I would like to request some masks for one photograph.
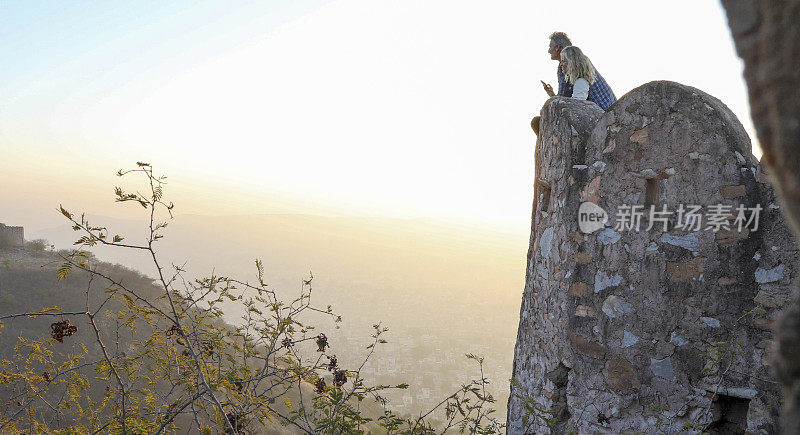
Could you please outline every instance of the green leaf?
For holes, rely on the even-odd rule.
[[[57,272],[57,276],[58,280],[66,279],[69,274],[73,265],[68,262],[64,262],[58,270]]]
[[[60,211],[65,217],[71,220],[73,216],[72,215],[72,214],[65,209],[64,210],[63,206],[59,205]]]

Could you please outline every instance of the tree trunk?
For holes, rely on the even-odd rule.
[[[762,159],[782,200],[782,211],[800,239],[800,0],[722,0],[738,53],[745,63],[744,74],[748,87],[751,112],[757,135],[764,153]],[[800,290],[796,276],[794,300],[782,315],[775,329],[777,348],[774,360],[774,368],[783,388],[784,400],[782,415],[782,429],[784,433],[800,434]]]

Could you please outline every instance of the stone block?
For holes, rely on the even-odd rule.
[[[574,315],[580,317],[595,317],[595,310],[593,307],[584,305],[578,305],[575,310],[575,311]]]
[[[767,290],[760,290],[754,299],[754,302],[765,307],[772,308],[777,308],[782,307],[789,301],[790,297],[788,293],[765,291]]]
[[[622,317],[634,311],[633,306],[622,298],[614,295],[609,295],[602,304],[602,310],[610,319]]]
[[[578,252],[569,257],[571,258],[570,259],[580,264],[586,264],[590,262],[591,261],[591,257],[589,253],[585,252]]]
[[[587,284],[583,282],[575,282],[570,285],[570,287],[568,291],[568,295],[578,297],[587,297]]]
[[[676,378],[673,367],[671,362],[671,358],[668,357],[663,359],[651,359],[651,363],[650,368],[653,375],[669,380],[675,380]]]
[[[741,232],[737,227],[732,227],[729,229],[722,229],[718,230],[715,234],[715,241],[721,246],[729,246],[737,243],[742,240],[746,239],[749,235],[750,231],[748,227],[743,227]]]
[[[580,200],[583,202],[592,202],[596,204],[599,202],[599,185],[601,180],[601,176],[597,176],[588,183],[580,192]]]
[[[745,196],[747,192],[746,191],[746,186],[742,185],[729,185],[731,186],[726,186],[721,189],[722,196],[726,199],[731,199]]]
[[[622,283],[623,279],[621,275],[614,273],[607,273],[602,270],[598,270],[595,276],[594,289],[594,293],[598,293],[605,289],[618,286]]]
[[[588,340],[579,335],[570,332],[569,337],[570,341],[578,353],[595,358],[603,358],[606,350],[604,346],[599,343]]]
[[[704,268],[704,257],[698,257],[686,262],[667,262],[666,271],[669,281],[674,282],[680,282],[697,280],[702,273]]]
[[[636,130],[630,137],[631,142],[639,143],[640,144],[645,142],[645,141],[648,137],[648,127],[650,126],[646,126],[646,127]]]
[[[623,333],[623,337],[620,344],[620,348],[625,348],[630,347],[636,344],[640,339],[634,334],[624,329]]]
[[[603,375],[606,385],[613,390],[621,392],[632,392],[641,389],[641,383],[638,377],[638,374],[634,366],[627,360],[620,358],[614,358],[607,361],[603,371]]]
[[[766,331],[773,331],[773,327],[774,321],[770,319],[764,318],[757,318],[753,319],[753,326],[759,329]]]
[[[780,281],[783,277],[785,266],[781,264],[771,269],[758,268],[755,273],[755,281],[759,283],[766,283]]]

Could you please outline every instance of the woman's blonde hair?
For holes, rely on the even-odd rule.
[[[565,78],[570,84],[574,84],[577,79],[583,78],[589,82],[589,84],[593,84],[596,77],[596,71],[591,62],[577,46],[569,46],[563,48],[561,52],[561,58],[567,60],[567,69],[565,72]]]

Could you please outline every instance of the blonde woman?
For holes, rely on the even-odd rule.
[[[571,95],[565,95],[578,99],[592,101],[605,110],[617,100],[607,83],[597,73],[592,63],[588,58],[577,46],[569,46],[562,49],[560,55],[560,65],[567,83],[572,87],[572,91]]]

